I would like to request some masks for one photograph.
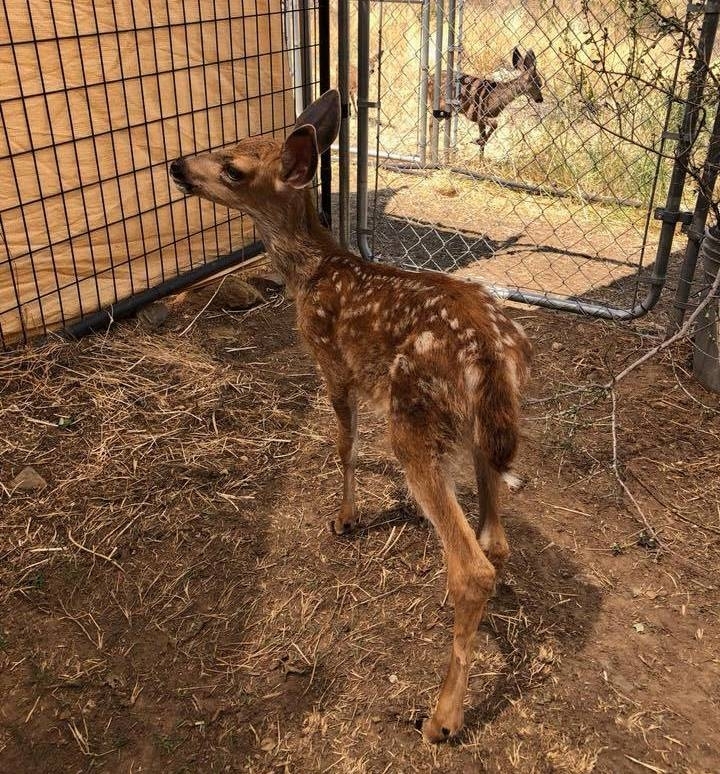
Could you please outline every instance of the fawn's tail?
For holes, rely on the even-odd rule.
[[[475,394],[473,433],[475,468],[489,464],[499,473],[504,473],[509,470],[517,450],[519,438],[519,404],[517,392],[513,387],[504,369],[493,369],[485,372],[485,379]]]

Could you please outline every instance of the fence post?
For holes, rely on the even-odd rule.
[[[369,59],[370,27],[369,22],[370,0],[358,0],[358,77],[357,100],[357,146],[358,150],[356,159],[357,221],[357,244],[361,255],[370,261],[373,257],[368,238],[369,234],[368,223],[368,148],[369,128],[368,124],[369,114],[368,106],[369,84]]]
[[[337,51],[338,85],[341,96],[341,119],[338,142],[339,148],[339,186],[338,205],[339,239],[343,247],[348,247],[350,231],[349,199],[350,187],[350,163],[349,90],[349,0],[338,0]]]
[[[430,31],[430,0],[422,0],[421,23],[420,77],[419,96],[419,125],[418,154],[420,167],[425,167],[427,156],[427,132],[429,120],[428,101],[429,59]]]
[[[688,241],[675,296],[674,307],[670,313],[669,336],[681,327],[690,293],[708,212],[710,207],[710,199],[717,175],[716,165],[720,154],[718,139],[720,132],[720,110],[717,110],[710,144],[692,222],[688,230]],[[708,7],[704,16],[691,76],[687,104],[694,106],[695,119],[688,127],[688,131],[694,136],[695,126],[701,103],[719,21],[718,10]]]
[[[455,54],[456,0],[448,0],[446,73],[444,98],[446,109],[452,115],[458,112],[454,109],[455,93]],[[444,139],[443,146],[445,163],[449,163],[449,158],[451,143],[451,121],[447,116],[444,120]]]
[[[452,112],[451,125],[451,147],[455,148],[457,144],[457,136],[458,118],[460,111],[459,99],[460,93],[460,86],[459,77],[462,71],[463,35],[464,8],[465,0],[457,0],[457,18],[455,38],[456,37],[455,51],[457,55],[454,62],[455,67],[453,91],[454,108]]]
[[[330,5],[329,0],[318,0],[318,4],[319,72],[319,89],[320,95],[330,89]],[[321,157],[320,168],[320,208],[328,227],[332,227],[332,169],[331,152],[329,148]]]
[[[430,154],[432,163],[437,164],[439,155],[439,148],[440,120],[438,116],[440,111],[442,88],[442,55],[443,51],[442,44],[443,38],[444,6],[444,0],[436,0],[435,6],[436,10],[435,57],[433,100],[433,113],[431,135],[431,145]]]
[[[313,100],[313,89],[314,73],[312,51],[311,45],[312,39],[312,15],[314,8],[312,10],[307,0],[299,0],[299,28],[301,52],[300,60],[301,64],[301,75],[302,81],[301,88],[303,109],[309,105]]]
[[[695,376],[707,389],[720,393],[720,293],[716,288],[703,312],[696,321],[694,344],[693,370]],[[708,288],[704,294],[707,299],[707,292],[712,292],[720,269],[720,233],[715,229],[707,229],[700,248],[700,254],[704,279],[703,286]]]

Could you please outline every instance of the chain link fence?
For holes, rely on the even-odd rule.
[[[594,0],[529,0],[523,3],[446,0],[410,2],[361,2],[350,4],[351,31],[358,12],[368,31],[369,89],[358,101],[358,140],[351,135],[350,148],[371,158],[365,215],[361,171],[358,192],[358,242],[377,258],[405,265],[480,276],[510,298],[621,319],[639,316],[655,303],[664,284],[678,222],[688,225],[707,148],[718,92],[711,52],[718,18],[700,5]],[[350,54],[362,49],[366,41],[351,39]],[[368,147],[362,148],[367,119]]]

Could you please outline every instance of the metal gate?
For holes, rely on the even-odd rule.
[[[681,320],[690,292],[695,259],[709,209],[717,166],[717,125],[708,130],[719,97],[711,55],[718,22],[717,3],[673,7],[643,0],[583,0],[528,0],[522,4],[473,0],[421,0],[349,3],[340,0],[338,20],[357,18],[357,36],[339,36],[338,78],[345,103],[357,102],[356,121],[347,116],[340,144],[340,185],[349,191],[354,155],[357,192],[356,239],[365,257],[482,278],[505,298],[613,319],[633,319],[655,306],[666,280],[678,223],[689,226],[690,245],[680,275],[676,317]],[[512,97],[496,116],[497,127],[482,149],[477,143],[480,121],[483,96],[491,92]],[[534,64],[543,102],[520,83],[523,70]],[[357,83],[348,80],[348,64],[357,51]],[[341,231],[349,238],[351,218],[341,211]],[[689,173],[697,185],[685,185]]]

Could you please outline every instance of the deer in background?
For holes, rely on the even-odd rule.
[[[470,121],[477,124],[479,129],[479,138],[475,141],[480,147],[481,156],[487,142],[497,127],[497,119],[504,109],[518,97],[526,95],[538,104],[543,102],[542,88],[543,80],[537,70],[535,53],[530,49],[523,58],[516,46],[512,53],[512,67],[520,73],[516,77],[506,81],[497,81],[463,73],[458,74],[459,92],[459,112]],[[446,75],[442,80],[440,110],[449,111],[449,107],[445,101]],[[432,111],[434,85],[431,79],[428,84],[428,101]]]
[[[331,528],[340,535],[359,524],[355,498],[355,478],[358,398],[363,398],[387,417],[392,448],[405,473],[411,493],[439,535],[445,554],[448,588],[454,604],[454,636],[450,662],[433,715],[423,725],[424,738],[436,743],[460,732],[474,635],[509,551],[498,509],[498,487],[502,474],[509,471],[518,444],[519,394],[528,372],[530,345],[521,327],[507,317],[482,285],[439,273],[410,271],[364,260],[343,248],[320,223],[310,188],[322,153],[329,149],[339,129],[340,95],[334,90],[326,93],[302,113],[284,142],[265,137],[247,138],[228,150],[175,160],[170,166],[171,178],[185,192],[251,214],[265,247],[295,296],[298,328],[323,377],[338,423],[338,448],[343,470],[343,498]],[[468,451],[474,464],[480,508],[476,532],[471,527],[457,499],[450,463]]]
[[[353,111],[357,116],[357,103],[358,81],[358,69],[356,65],[350,63],[349,67],[348,96],[353,107]],[[369,61],[368,71],[369,77],[375,74],[380,60],[384,52],[381,50],[374,55]]]

